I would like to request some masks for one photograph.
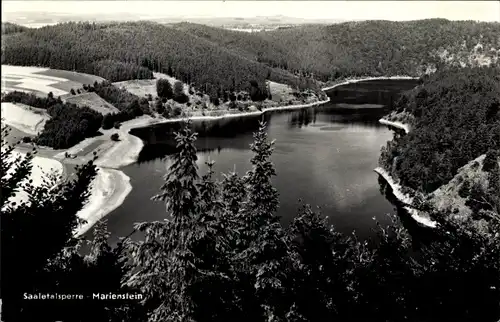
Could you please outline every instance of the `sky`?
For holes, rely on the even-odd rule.
[[[104,12],[108,13],[112,12],[117,13],[129,12],[141,15],[151,14],[158,16],[185,16],[194,17],[198,16],[219,17],[244,17],[281,15],[285,16],[311,19],[364,20],[373,19],[396,20],[411,20],[431,18],[445,18],[451,20],[461,20],[500,21],[500,0],[496,1],[236,1],[231,1],[2,1],[3,16],[8,17],[9,12],[29,11],[34,12],[76,13],[89,14]]]

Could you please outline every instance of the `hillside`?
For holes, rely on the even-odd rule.
[[[137,78],[153,78],[152,71],[164,72],[187,83],[194,84],[201,90],[215,96],[219,89],[231,90],[248,89],[250,81],[256,80],[264,89],[266,78],[289,83],[293,81],[293,76],[279,70],[275,72],[269,67],[195,36],[164,25],[146,22],[98,24],[70,23],[46,27],[18,34],[4,42],[2,48],[2,62],[17,65],[42,65],[62,69],[75,70],[101,76],[113,82]]]
[[[2,43],[2,64],[25,65],[39,65],[94,74],[115,82],[133,79],[153,79],[153,72],[162,72],[194,86],[199,90],[219,99],[224,91],[249,91],[251,81],[255,81],[265,91],[265,80],[287,84],[299,89],[312,88],[317,89],[321,82],[356,76],[405,75],[417,76],[450,65],[467,66],[497,64],[500,48],[500,23],[453,22],[441,19],[401,22],[378,21],[352,22],[329,25],[308,25],[257,33],[245,33],[190,23],[166,25],[150,22],[131,22],[98,24],[80,23],[64,23],[9,35]]]
[[[412,129],[408,135],[397,137],[382,150],[381,162],[403,185],[418,191],[429,193],[450,181],[457,173],[458,169],[470,161],[485,153],[490,149],[498,149],[500,145],[500,73],[498,68],[458,68],[443,72],[439,72],[425,79],[423,84],[404,94],[396,105],[396,112],[408,113],[414,117]]]
[[[397,135],[382,148],[380,164],[403,189],[407,193],[415,197],[413,203],[419,209],[437,209],[440,213],[436,219],[444,214],[460,221],[474,219],[473,224],[481,228],[487,228],[484,224],[494,218],[500,219],[500,155],[500,70],[496,68],[455,68],[445,71],[441,71],[422,79],[422,84],[403,94],[395,105],[395,109],[386,119],[409,125],[412,129],[405,135]]]
[[[74,104],[78,106],[87,106],[95,111],[104,115],[111,113],[115,113],[119,112],[119,110],[96,94],[97,93],[91,92],[93,93],[83,93],[69,96],[62,100],[70,104]]]
[[[496,212],[496,215],[500,214],[500,155],[496,152],[492,150],[488,154],[482,155],[468,163],[457,171],[457,175],[449,182],[436,190],[432,193],[426,196],[426,200],[440,210],[449,210],[456,219],[464,219],[476,212],[481,212],[482,216],[474,219],[490,219]]]
[[[333,78],[367,75],[377,76],[382,75],[420,75],[428,69],[432,70],[443,65],[466,65],[485,64],[498,61],[500,45],[500,23],[453,22],[443,19],[433,19],[407,22],[375,21],[349,22],[331,25],[308,25],[244,35],[241,33],[200,25],[184,23],[175,25],[177,29],[185,31],[230,49],[241,52],[257,61],[295,73],[302,72],[313,73],[315,78],[325,82]]]

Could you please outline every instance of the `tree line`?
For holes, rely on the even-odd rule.
[[[107,244],[108,233],[103,222],[97,225],[86,257],[78,251],[81,241],[71,235],[77,221],[75,214],[85,198],[89,182],[96,172],[92,162],[78,169],[77,179],[51,191],[47,187],[27,189],[33,201],[30,205],[10,206],[2,216],[2,251],[10,260],[3,263],[2,314],[5,321],[152,321],[435,321],[451,320],[496,322],[500,316],[500,239],[496,237],[500,222],[492,222],[487,232],[477,232],[469,222],[458,223],[430,209],[439,224],[430,241],[413,248],[416,241],[398,221],[388,227],[379,227],[379,238],[374,242],[358,240],[355,235],[343,235],[330,226],[322,215],[306,205],[300,209],[289,227],[283,227],[275,213],[279,205],[278,193],[271,183],[276,172],[271,160],[274,142],[268,139],[263,123],[255,133],[251,160],[252,168],[243,177],[229,171],[220,182],[214,179],[214,161],[207,162],[209,172],[199,175],[195,145],[196,135],[187,123],[176,135],[177,148],[159,194],[153,198],[166,203],[166,217],[164,221],[137,223],[134,228],[142,236],[127,235],[114,249]],[[47,292],[89,294],[98,292],[135,293],[142,294],[142,300],[98,301],[89,299],[69,301],[35,301],[21,300],[24,293]],[[9,180],[2,174],[2,206],[30,171],[30,156],[10,165],[2,155],[2,169],[17,169]]]

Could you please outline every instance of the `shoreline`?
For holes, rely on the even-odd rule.
[[[133,188],[130,182],[130,178],[122,171],[117,169],[135,163],[144,145],[143,140],[129,133],[133,129],[142,128],[159,124],[175,123],[187,120],[198,121],[212,121],[238,117],[257,116],[269,112],[282,110],[287,111],[318,106],[330,102],[330,96],[326,100],[303,104],[270,107],[257,111],[237,113],[231,113],[215,116],[189,116],[172,119],[156,119],[149,116],[145,116],[130,120],[122,123],[120,129],[101,130],[105,136],[109,137],[112,133],[118,133],[120,140],[98,154],[98,158],[95,163],[98,168],[98,173],[91,185],[91,193],[86,205],[76,215],[88,222],[75,229],[75,236],[79,237],[85,234],[98,221],[106,216],[122,204]],[[418,79],[417,77],[401,76],[394,76],[390,77],[369,77],[349,80],[321,89],[325,92],[336,87],[353,83],[372,80],[397,79]],[[97,141],[100,138],[89,138],[66,150],[67,153],[75,154]],[[62,151],[50,159],[61,163]]]
[[[412,204],[413,200],[410,196],[402,192],[401,185],[395,182],[391,175],[381,167],[378,167],[373,170],[379,175],[388,183],[391,188],[393,195],[401,202],[407,204]],[[420,215],[418,211],[414,209],[407,206],[402,207],[407,211],[415,221],[427,227],[432,228],[436,228],[437,223],[429,218]]]
[[[261,111],[257,111],[237,113],[233,113],[216,116],[189,116],[177,118],[165,119],[158,119],[147,115],[123,122],[119,129],[100,130],[104,136],[109,136],[113,133],[118,133],[120,140],[99,154],[95,164],[104,168],[118,169],[132,164],[136,162],[141,151],[144,146],[144,142],[135,135],[130,134],[130,130],[154,126],[159,124],[178,123],[186,120],[199,121],[210,121],[226,119],[238,117],[257,116],[268,112],[281,110],[285,111],[312,107],[328,103],[330,99],[329,96],[327,100],[304,104],[266,108]],[[75,154],[84,149],[96,141],[101,139],[98,137],[85,139],[67,150],[68,153]],[[55,158],[62,158],[63,154],[61,151]]]
[[[132,186],[130,182],[130,178],[123,171],[98,167],[98,172],[92,183],[90,188],[91,192],[86,204],[76,215],[80,218],[87,221],[75,229],[74,236],[78,238],[90,230],[95,224],[121,205],[132,190]]]
[[[179,122],[189,119],[196,121],[201,120],[214,120],[237,117],[260,115],[270,111],[299,109],[321,105],[330,102],[329,97],[327,100],[304,104],[279,107],[271,107],[259,111],[229,114],[217,116],[194,116],[182,118],[159,120],[146,116],[123,122],[120,129],[101,130],[104,136],[108,136],[112,133],[119,133],[120,140],[99,154],[95,164],[98,168],[97,174],[90,186],[90,194],[84,207],[77,213],[78,217],[86,221],[84,224],[78,226],[74,232],[74,237],[81,237],[86,233],[100,220],[108,215],[122,204],[133,189],[129,178],[120,168],[135,163],[144,145],[143,140],[129,133],[132,129],[167,123]],[[101,138],[97,137],[85,139],[72,147],[49,158],[43,158],[55,162],[63,168],[64,152],[76,154]],[[83,156],[78,158],[84,161],[89,161]]]
[[[401,122],[395,121],[390,121],[384,118],[379,119],[379,123],[389,126],[404,130],[407,135],[410,131],[410,126],[407,124]]]
[[[131,191],[132,187],[130,183],[130,179],[123,171],[98,167],[97,176],[92,181],[89,188],[90,193],[86,202],[76,215],[77,217],[87,222],[75,228],[74,236],[78,238],[87,232],[94,224],[120,206]],[[69,178],[65,167],[70,165],[63,163],[55,158],[35,156],[32,161],[32,170],[28,178],[22,181],[33,180],[33,186],[42,186],[46,174],[54,174],[62,177],[57,181],[56,185],[63,183]],[[4,205],[5,208],[12,202],[17,202],[15,207],[24,201],[29,204],[29,195],[22,188],[9,198],[9,204]],[[25,156],[25,153],[14,150],[12,157],[16,158],[20,156]]]
[[[380,80],[415,80],[419,79],[419,77],[407,76],[381,76],[377,77],[368,77],[360,78],[346,79],[341,82],[334,85],[329,86],[322,88],[322,91],[327,91],[335,88],[341,86],[365,81]]]
[[[129,133],[133,129],[138,129],[161,124],[176,123],[187,120],[198,121],[211,121],[239,117],[256,116],[261,115],[267,112],[281,110],[285,111],[290,110],[299,109],[321,105],[330,102],[329,96],[327,100],[304,104],[279,107],[271,107],[258,111],[238,113],[234,113],[217,116],[191,116],[169,119],[163,119],[159,120],[148,116],[146,116],[123,122],[119,130],[108,130],[107,133],[118,132],[120,136],[120,141],[102,153],[96,161],[96,165],[103,167],[116,169],[122,167],[130,165],[136,162],[144,144],[143,140]],[[90,144],[94,140],[88,141],[87,145]]]
[[[236,117],[243,117],[247,116],[260,115],[270,111],[299,109],[321,105],[329,102],[330,98],[324,101],[320,101],[307,104],[296,105],[280,107],[273,107],[253,112],[229,114],[218,116],[195,116],[183,118],[159,120],[147,117],[139,118],[124,122],[120,128],[116,130],[106,130],[104,135],[108,135],[111,133],[119,133],[120,141],[115,144],[98,156],[95,163],[98,168],[98,173],[91,186],[92,190],[87,203],[76,215],[88,222],[78,227],[75,231],[75,236],[80,237],[90,230],[97,222],[109,214],[123,203],[133,188],[130,182],[130,178],[122,171],[117,168],[126,166],[135,163],[144,145],[143,140],[129,133],[132,129],[150,126],[160,124],[180,122],[188,119],[196,121],[201,120],[215,120]],[[68,151],[74,150],[78,151],[95,142],[95,140],[91,139],[82,144],[82,142],[67,150]]]
[[[20,182],[24,184],[31,180],[32,181],[31,185],[34,187],[39,187],[43,185],[46,178],[45,174],[48,173],[58,176],[65,176],[65,170],[62,163],[55,159],[34,155],[32,161],[31,160],[32,169],[28,176]],[[15,208],[23,202],[30,205],[29,196],[24,189],[20,188],[9,198],[7,203],[3,206],[2,210],[4,210],[10,203],[15,202],[16,204]],[[13,161],[19,157],[26,158],[26,153],[14,149],[8,160]],[[5,178],[12,176],[12,171],[7,171]]]
[[[378,167],[373,170],[384,179],[388,183],[391,188],[393,194],[400,202],[411,205],[413,202],[413,198],[402,192],[402,186],[395,182],[394,178],[384,169],[382,167]],[[427,227],[432,228],[436,228],[437,223],[429,218],[420,215],[418,211],[414,209],[407,206],[402,207],[407,211],[415,221]],[[390,121],[384,118],[382,118],[378,121],[382,124],[404,130],[407,135],[410,131],[410,126],[404,123],[396,121]]]
[[[267,112],[282,110],[285,111],[305,108],[309,107],[313,107],[325,104],[331,101],[329,97],[323,101],[319,101],[311,103],[294,105],[282,106],[263,108],[262,111],[258,111],[235,113],[231,113],[215,116],[189,116],[178,118],[174,118],[159,120],[155,122],[152,122],[143,126],[138,125],[131,128],[132,129],[144,127],[153,125],[179,122],[187,120],[197,121],[212,120],[219,120],[229,118],[239,117],[256,116],[261,115]]]

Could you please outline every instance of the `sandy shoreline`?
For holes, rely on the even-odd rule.
[[[28,177],[20,183],[24,184],[31,180],[34,187],[39,187],[43,185],[46,174],[64,175],[64,168],[62,164],[58,161],[50,158],[35,156],[32,161],[32,170]],[[16,194],[9,198],[9,202],[15,202],[18,206],[20,202],[25,202],[29,203],[28,199],[28,195],[25,191],[20,189]],[[26,153],[13,150],[9,160],[13,160],[19,157],[25,157]],[[6,177],[10,177],[13,169],[9,169],[11,170],[7,172]],[[4,205],[5,208],[8,205]]]
[[[75,236],[78,237],[84,234],[96,223],[121,205],[132,189],[130,182],[130,178],[123,172],[118,170],[102,168],[98,167],[98,173],[91,185],[91,194],[86,204],[77,214],[78,217],[87,221],[75,230]]]
[[[129,165],[137,162],[138,157],[144,145],[143,141],[139,138],[124,131],[118,131],[120,141],[119,141],[113,145],[108,149],[98,156],[98,158],[96,161],[96,165],[107,168],[117,169],[121,167]]]
[[[145,126],[159,124],[179,122],[187,119],[195,121],[213,120],[217,120],[236,117],[256,116],[261,115],[267,112],[281,110],[283,111],[299,109],[320,105],[330,102],[329,96],[326,100],[305,104],[294,105],[286,106],[281,106],[265,108],[260,111],[247,112],[227,114],[218,116],[190,116],[182,118],[168,119],[161,120],[151,123],[150,123]],[[136,126],[133,128],[138,128],[142,126]]]
[[[393,194],[400,202],[411,205],[413,202],[413,198],[402,192],[402,186],[395,182],[391,175],[381,167],[378,167],[373,170],[382,177],[383,177],[386,182],[390,185]],[[429,218],[420,215],[418,211],[405,205],[404,209],[408,211],[408,212],[415,221],[427,227],[435,228],[437,224]]]
[[[395,181],[390,174],[381,167],[377,167],[374,171],[384,178],[391,187],[394,196],[400,201],[406,204],[412,204],[414,199],[402,192],[402,186],[395,182]],[[404,207],[412,217],[414,220],[423,225],[431,228],[435,228],[437,224],[429,218],[420,215],[418,211],[412,208],[408,207]],[[409,125],[401,122],[394,121],[390,121],[383,118],[378,121],[383,124],[404,130],[406,134],[409,133],[410,129]]]
[[[407,124],[401,122],[395,121],[390,121],[386,119],[383,118],[379,120],[379,123],[397,128],[404,130],[407,135],[410,131],[410,126]]]
[[[359,78],[347,79],[343,81],[340,83],[323,88],[322,89],[323,91],[327,91],[335,88],[341,86],[359,82],[375,80],[406,80],[419,79],[418,77],[406,76],[383,76],[379,77],[369,77]]]
[[[92,182],[90,188],[91,193],[86,203],[83,207],[76,215],[88,222],[77,228],[75,232],[76,237],[83,235],[86,232],[99,220],[121,205],[132,189],[130,182],[130,178],[121,171],[117,170],[98,167],[98,171],[96,176]],[[22,182],[33,180],[32,184],[37,187],[41,186],[47,174],[56,174],[62,177],[68,177],[65,173],[63,164],[59,161],[53,158],[49,158],[34,156],[32,163],[33,166],[32,171],[27,179]],[[17,206],[21,201],[28,202],[28,195],[25,191],[21,190],[9,199],[10,202],[16,202]],[[25,153],[14,151],[11,158],[16,158],[20,156],[25,156]]]

